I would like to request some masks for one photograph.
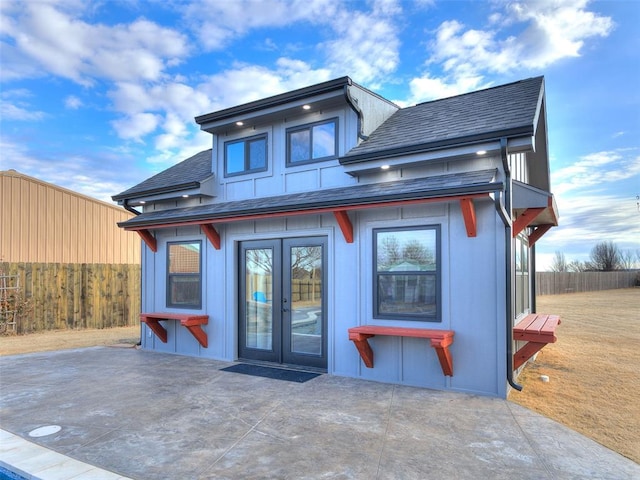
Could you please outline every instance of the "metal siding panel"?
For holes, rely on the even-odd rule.
[[[496,374],[500,360],[497,355],[498,343],[503,337],[498,338],[498,323],[504,320],[498,317],[498,309],[496,303],[496,270],[499,260],[496,253],[496,230],[492,228],[495,224],[496,214],[492,205],[480,205],[476,210],[479,228],[477,238],[466,237],[463,219],[457,212],[451,214],[449,245],[451,255],[448,268],[450,276],[448,288],[450,293],[450,328],[455,331],[455,339],[451,349],[454,365],[454,375],[451,379],[451,389],[494,395],[499,393],[498,380]]]
[[[293,193],[311,190],[319,188],[319,178],[318,171],[314,169],[315,170],[310,170],[292,173],[285,173],[285,193]]]
[[[240,181],[227,182],[225,185],[225,190],[226,194],[225,199],[228,201],[254,197],[254,184],[253,180],[244,180]]]
[[[356,184],[358,182],[355,178],[345,174],[343,166],[338,165],[334,166],[320,168],[320,184],[319,188],[332,188],[342,186],[348,186]]]
[[[378,381],[393,383],[401,383],[401,370],[400,363],[402,355],[401,346],[401,337],[380,336],[376,336],[369,339],[369,342],[374,353],[374,368],[367,368],[362,365],[360,377],[364,379]],[[357,360],[361,362],[359,355]]]
[[[431,347],[430,339],[414,338],[402,338],[402,359],[401,363],[402,373],[401,380],[403,384],[418,386],[437,389],[443,389],[447,387],[447,377],[444,376],[435,349]],[[456,362],[454,357],[453,363],[455,376],[456,370]]]
[[[191,356],[200,356],[200,345],[193,335],[191,334],[187,328],[182,326],[179,321],[170,321],[173,323],[175,338],[175,352],[179,354]],[[202,326],[203,330],[207,331],[207,326]]]
[[[277,218],[257,221],[255,223],[255,233],[280,232],[284,232],[286,228],[286,220],[282,217]]]
[[[19,204],[15,210],[19,217],[17,220],[19,234],[16,239],[17,240],[18,254],[19,258],[24,259],[29,258],[31,251],[31,244],[30,240],[35,232],[31,232],[30,207],[31,190],[29,183],[22,181],[24,182],[20,182],[19,191]]]
[[[70,238],[71,230],[70,203],[70,196],[63,192],[60,193],[61,203],[61,208],[60,212],[62,216],[61,229],[61,243],[60,247],[61,253],[61,263],[71,263],[71,236]]]
[[[358,376],[360,370],[365,368],[361,363],[360,357],[352,341],[348,339],[348,328],[360,325],[363,319],[359,310],[360,298],[359,289],[362,282],[357,274],[359,266],[359,246],[357,241],[351,244],[345,243],[340,232],[336,230],[329,247],[334,251],[329,256],[330,263],[333,255],[334,262],[330,266],[329,297],[329,340],[333,348],[333,356],[328,365],[333,368],[333,373],[349,376]]]
[[[1,184],[2,222],[0,248],[4,261],[55,263],[139,263],[139,248],[136,234],[121,231],[116,224],[116,220],[125,221],[133,215],[119,208],[45,182],[17,173],[4,174],[0,175]],[[96,222],[100,218],[103,224],[102,228],[96,228]]]

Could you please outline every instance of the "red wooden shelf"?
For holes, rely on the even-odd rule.
[[[514,340],[527,342],[514,354],[513,365],[514,370],[518,369],[522,365],[545,346],[550,343],[555,343],[557,340],[555,333],[557,327],[561,322],[560,317],[556,315],[540,314],[529,314],[514,327],[513,332],[513,336]]]
[[[158,322],[165,320],[173,320],[180,321],[181,325],[186,327],[201,345],[206,348],[208,345],[208,338],[206,332],[202,330],[201,325],[208,325],[208,315],[198,315],[171,313],[140,313],[140,321],[147,324],[147,325],[163,343],[167,343],[167,332],[163,325]]]
[[[373,368],[374,364],[374,355],[370,345],[367,339],[376,335],[425,338],[430,339],[430,343],[436,352],[444,375],[449,376],[453,376],[453,370],[452,359],[449,347],[453,342],[454,336],[454,331],[417,328],[391,327],[368,325],[349,328],[349,340],[353,341],[366,367]]]

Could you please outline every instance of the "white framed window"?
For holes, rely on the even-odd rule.
[[[440,225],[397,228],[382,228],[373,230],[373,276],[374,280],[373,291],[373,318],[398,319],[437,322],[441,321],[441,303],[440,298],[441,282]]]

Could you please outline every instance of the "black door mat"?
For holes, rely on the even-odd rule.
[[[243,374],[299,383],[304,383],[320,375],[319,373],[314,373],[295,370],[289,370],[278,368],[274,368],[257,365],[240,363],[220,370],[223,371]]]

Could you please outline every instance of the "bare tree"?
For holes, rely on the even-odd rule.
[[[620,252],[620,262],[622,270],[632,270],[636,262],[636,253],[632,250],[625,250]]]
[[[556,251],[555,256],[553,262],[550,269],[554,272],[568,272],[568,265],[565,258],[564,254],[560,251]]]
[[[586,262],[582,262],[578,260],[574,260],[567,265],[567,271],[570,272],[583,272],[589,270],[588,265]]]
[[[594,270],[603,271],[612,271],[620,269],[621,265],[621,256],[619,248],[612,242],[603,241],[595,245],[592,250],[590,255],[591,261],[591,266]]]
[[[403,259],[413,261],[421,265],[432,264],[435,262],[433,254],[429,249],[422,245],[421,241],[415,240],[410,240],[403,248]]]

